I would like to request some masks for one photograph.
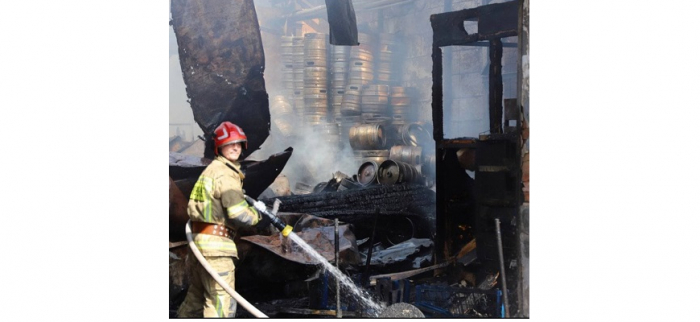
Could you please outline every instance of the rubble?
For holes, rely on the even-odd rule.
[[[295,220],[293,231],[316,250],[330,262],[334,262],[334,241],[333,220],[325,219],[306,214],[292,214],[278,213],[278,217],[288,224]],[[282,237],[280,233],[276,233],[268,236],[259,235],[245,236],[240,238],[263,248],[287,260],[303,264],[312,265],[317,264],[307,254],[301,251],[288,239]],[[340,248],[340,258],[342,266],[358,264],[359,260],[354,234],[349,228],[348,224],[339,224]],[[291,217],[299,217],[293,221]]]
[[[529,153],[518,154],[522,144],[511,137],[527,140],[527,120],[522,117],[521,95],[515,97],[504,85],[503,69],[514,60],[505,49],[521,45],[501,39],[522,33],[520,0],[449,12],[445,3],[445,12],[431,15],[432,37],[405,39],[414,44],[426,44],[422,57],[432,57],[433,78],[429,87],[423,84],[429,73],[404,64],[407,51],[397,43],[404,34],[396,23],[363,25],[358,36],[359,46],[330,46],[322,23],[305,21],[296,14],[279,15],[298,1],[273,2],[266,9],[280,17],[258,16],[253,1],[171,1],[172,25],[177,39],[182,71],[195,120],[204,133],[204,157],[182,154],[196,142],[185,142],[178,136],[170,139],[170,283],[171,317],[187,285],[188,248],[183,245],[187,198],[198,176],[213,158],[211,131],[222,121],[234,121],[248,133],[248,148],[241,156],[245,193],[270,205],[280,200],[278,217],[328,261],[335,262],[333,219],[340,220],[339,268],[359,286],[376,292],[376,298],[389,306],[381,317],[500,317],[503,297],[494,267],[493,217],[503,218],[504,253],[508,260],[508,286],[518,285],[518,293],[505,291],[505,297],[520,306],[528,291],[511,279],[522,278],[515,243],[521,219],[508,220],[523,200],[529,201]],[[330,316],[343,311],[345,317],[363,317],[351,298],[342,297],[335,308],[332,279],[306,254],[280,235],[264,218],[256,227],[240,229],[236,241],[240,258],[236,261],[237,291],[273,317]],[[480,58],[488,66],[479,75],[488,73],[485,113],[459,106],[476,102],[447,91],[468,95],[457,81],[467,77],[459,63],[472,58],[441,51],[451,45],[488,47],[489,55]],[[452,136],[449,130],[465,118],[483,118],[490,129],[475,137]],[[464,33],[464,19],[478,20],[477,32]],[[274,46],[262,48],[262,39],[272,37]],[[258,149],[253,158],[271,157],[262,161],[245,160]],[[401,10],[418,11],[410,3]],[[261,37],[259,23],[268,22]],[[240,308],[238,317],[249,317]],[[291,25],[285,19],[297,16]],[[375,16],[385,17],[392,9]],[[302,17],[316,9],[306,9]]]
[[[410,256],[419,252],[423,248],[430,248],[434,243],[429,239],[417,239],[413,238],[404,242],[376,252],[374,252],[370,261],[370,265],[374,265],[383,266],[407,260]],[[413,264],[413,268],[419,268],[425,258],[425,256]],[[365,253],[361,253],[363,263],[365,261],[367,256]],[[428,254],[427,257],[429,260],[432,256],[432,254]]]

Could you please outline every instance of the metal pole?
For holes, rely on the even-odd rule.
[[[365,286],[369,286],[369,269],[371,261],[373,250],[375,234],[376,230],[377,220],[380,212],[379,208],[375,208],[375,214],[372,232],[372,234],[370,237],[370,244],[367,257],[365,266],[365,270],[361,277],[361,284]]]
[[[338,218],[334,218],[335,234],[335,243],[334,241],[335,249],[335,260],[336,268],[340,269],[339,268],[339,229]],[[340,283],[338,278],[336,278],[336,318],[342,318],[342,313],[340,297]]]
[[[507,288],[506,283],[506,275],[504,263],[503,249],[502,242],[500,226],[500,222],[498,218],[495,218],[495,222],[497,239],[498,250],[500,267],[500,272],[503,291],[503,297],[505,309],[505,316],[506,318],[510,317],[509,310],[509,305]]]

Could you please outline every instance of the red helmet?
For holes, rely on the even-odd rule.
[[[247,138],[245,134],[242,129],[238,126],[228,121],[224,121],[216,128],[214,132],[215,154],[218,155],[218,151],[220,147],[230,144],[235,143],[241,142],[244,149],[247,149]]]

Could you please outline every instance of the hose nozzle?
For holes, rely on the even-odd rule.
[[[246,201],[251,204],[260,212],[268,216],[270,219],[274,227],[278,229],[285,238],[292,232],[293,227],[286,224],[273,214],[269,212],[265,206],[259,206],[263,202],[256,202],[256,200],[246,195],[245,196]]]

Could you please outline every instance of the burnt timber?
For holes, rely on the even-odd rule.
[[[465,224],[474,227],[473,234],[479,244],[477,255],[486,268],[482,274],[498,272],[498,248],[496,244],[496,233],[493,219],[498,218],[502,223],[503,249],[507,270],[508,285],[521,287],[520,243],[518,229],[520,225],[519,207],[524,202],[521,187],[521,154],[522,142],[519,134],[521,127],[519,116],[516,126],[505,134],[501,120],[503,116],[503,85],[501,60],[503,55],[503,38],[517,36],[522,28],[521,16],[523,1],[513,1],[468,9],[431,15],[430,19],[433,31],[432,59],[433,63],[432,110],[434,128],[433,135],[436,142],[436,156],[445,160],[436,164],[437,185],[436,242],[438,259],[443,260],[460,247],[464,241],[459,241],[455,227]],[[489,54],[488,98],[489,132],[476,138],[445,139],[443,127],[443,47],[454,46],[482,46],[488,42]],[[459,172],[451,158],[459,148],[476,148],[476,167],[473,194],[469,195],[470,189],[464,189],[463,194],[448,180]],[[509,290],[506,295],[510,301],[509,312],[522,311],[523,292]],[[478,21],[478,31],[470,34],[464,28],[465,21]],[[465,210],[473,215],[466,219],[458,214]],[[520,87],[516,105],[520,109]],[[522,76],[522,70],[518,69],[519,80]]]

